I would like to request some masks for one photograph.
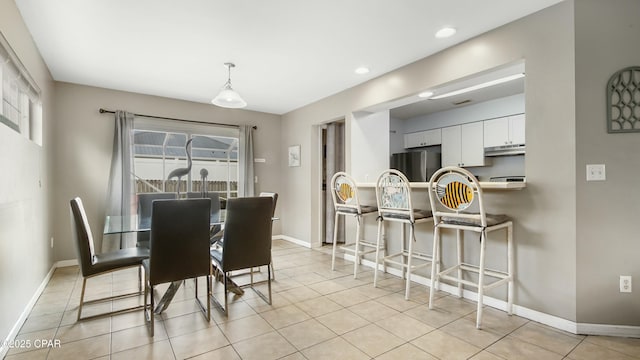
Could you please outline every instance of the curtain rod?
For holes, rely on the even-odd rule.
[[[208,125],[214,125],[232,127],[239,128],[239,125],[226,124],[220,123],[213,123],[209,122],[192,120],[166,117],[140,114],[133,114],[136,116],[151,118],[162,119],[176,121],[192,123]],[[108,113],[115,114],[115,111],[100,108],[99,111],[101,113]],[[252,126],[253,130],[257,129],[257,126]]]

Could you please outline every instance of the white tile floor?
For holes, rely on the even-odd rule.
[[[475,303],[439,293],[435,310],[427,309],[428,291],[424,286],[416,285],[409,301],[405,301],[403,282],[395,276],[385,275],[377,288],[372,287],[373,272],[364,267],[357,280],[352,277],[352,263],[339,261],[337,271],[331,271],[329,250],[314,251],[278,239],[273,248],[276,280],[273,284],[273,305],[268,305],[249,290],[241,297],[232,298],[228,318],[223,317],[218,310],[213,309],[211,323],[205,320],[194,301],[192,282],[187,282],[162,316],[157,318],[154,337],[150,339],[141,311],[77,323],[76,318],[82,280],[77,267],[59,268],[55,273],[21,330],[16,340],[30,341],[31,347],[11,349],[5,359],[290,359],[509,359],[640,359],[640,339],[633,339],[574,335],[489,308],[485,310],[483,331],[475,329]],[[88,280],[88,299],[137,288],[137,271],[125,271]],[[86,315],[129,305],[142,300],[134,298],[86,307]],[[37,339],[60,340],[60,347],[35,347]]]

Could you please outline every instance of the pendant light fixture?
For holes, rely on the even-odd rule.
[[[231,68],[235,67],[235,64],[229,62],[224,64],[228,69],[228,79],[223,88],[220,92],[211,102],[215,105],[226,108],[244,108],[247,104],[236,91],[234,91],[231,85],[230,74]]]

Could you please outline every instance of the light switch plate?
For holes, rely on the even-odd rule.
[[[587,164],[586,167],[586,180],[589,181],[605,181],[606,179],[605,165],[603,164]]]

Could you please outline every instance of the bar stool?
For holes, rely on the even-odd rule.
[[[513,223],[507,215],[491,215],[486,213],[483,204],[483,193],[477,179],[467,170],[456,167],[445,167],[435,172],[429,182],[429,196],[434,218],[434,245],[433,250],[434,258],[431,271],[431,288],[429,300],[429,309],[433,308],[433,296],[440,280],[448,280],[458,284],[458,296],[462,297],[463,285],[476,287],[478,291],[476,328],[480,329],[482,320],[483,294],[488,290],[506,283],[508,287],[507,302],[507,314],[512,315],[513,295]],[[485,261],[487,233],[506,228],[507,242],[507,271],[502,271],[485,268]],[[455,229],[457,244],[457,264],[444,269],[440,269],[442,256],[441,243],[441,233],[444,228]],[[475,265],[463,262],[462,253],[463,230],[479,233],[480,249],[479,264]],[[464,272],[472,272],[478,274],[476,282],[463,278]],[[485,276],[498,279],[490,283],[486,283]],[[455,272],[455,276],[450,274]]]
[[[383,256],[382,263],[386,270],[387,262],[401,267],[403,279],[406,271],[406,280],[405,299],[409,300],[411,274],[413,270],[428,266],[433,259],[430,255],[414,252],[413,244],[416,240],[414,232],[414,225],[432,221],[431,211],[413,209],[409,181],[403,173],[397,170],[391,169],[384,171],[378,178],[376,186],[376,194],[378,209],[378,233],[377,240],[379,245],[384,237],[384,222],[401,222],[401,245],[400,252]],[[374,287],[377,287],[378,264],[381,260],[377,251],[376,256],[376,266],[374,278]],[[409,234],[408,249],[405,249],[405,224],[409,225]],[[414,261],[419,259],[420,263],[415,265]],[[395,260],[399,257],[401,261]]]
[[[332,255],[332,270],[335,270],[335,261],[337,242],[338,218],[340,215],[347,216],[354,216],[356,219],[356,238],[354,244],[346,244],[340,247],[343,251],[354,254],[354,278],[357,278],[357,268],[365,254],[376,252],[380,249],[384,251],[384,245],[379,245],[375,243],[364,240],[362,225],[363,217],[369,215],[376,214],[377,209],[375,206],[361,205],[359,200],[358,191],[353,178],[344,172],[338,172],[331,178],[331,189],[335,212]]]

